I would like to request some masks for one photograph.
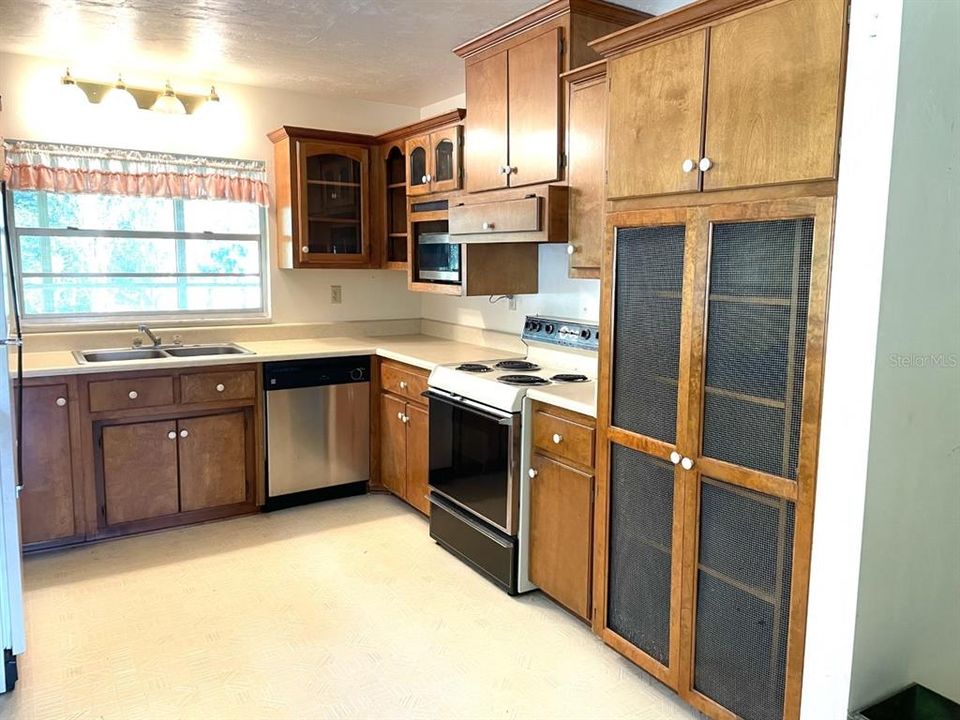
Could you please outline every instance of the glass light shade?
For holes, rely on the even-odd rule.
[[[221,111],[221,106],[220,99],[214,87],[211,87],[210,93],[205,100],[193,113],[194,116],[204,118],[213,118],[219,116]]]
[[[139,109],[134,97],[126,88],[120,80],[114,87],[107,91],[100,103],[102,107],[116,113],[129,113]]]
[[[186,114],[186,109],[182,102],[176,95],[168,82],[165,87],[164,91],[158,95],[157,99],[151,108],[154,111],[166,114],[174,114],[181,115]]]
[[[89,99],[84,91],[79,87],[74,79],[71,75],[68,68],[61,81],[60,96],[64,105],[68,107],[75,107],[88,104]]]

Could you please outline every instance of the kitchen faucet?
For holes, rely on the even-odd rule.
[[[138,327],[138,332],[145,335],[149,337],[155,347],[160,346],[162,342],[162,338],[155,335],[145,323],[140,323]],[[137,344],[135,340],[135,345]]]

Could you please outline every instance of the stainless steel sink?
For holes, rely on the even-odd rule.
[[[226,355],[253,355],[253,352],[233,343],[217,343],[213,344],[180,346],[162,346],[151,348],[123,348],[80,350],[73,351],[73,355],[79,364],[110,362],[118,362],[151,359],[172,359],[186,357],[221,356]]]
[[[226,344],[219,344],[165,347],[164,351],[170,355],[176,357],[210,356],[225,355],[247,355],[254,354],[250,350],[231,343]]]
[[[96,350],[74,351],[75,358],[81,363],[111,362],[150,359],[157,359],[169,357],[163,350],[157,349],[108,349],[106,350]]]

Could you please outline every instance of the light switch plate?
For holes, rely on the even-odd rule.
[[[330,296],[332,304],[342,304],[342,286],[338,285],[331,285],[331,296]]]

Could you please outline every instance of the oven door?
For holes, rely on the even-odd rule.
[[[517,536],[519,498],[520,432],[520,414],[504,412],[431,387],[424,395],[429,398],[429,483],[433,491],[462,509],[511,536]]]

